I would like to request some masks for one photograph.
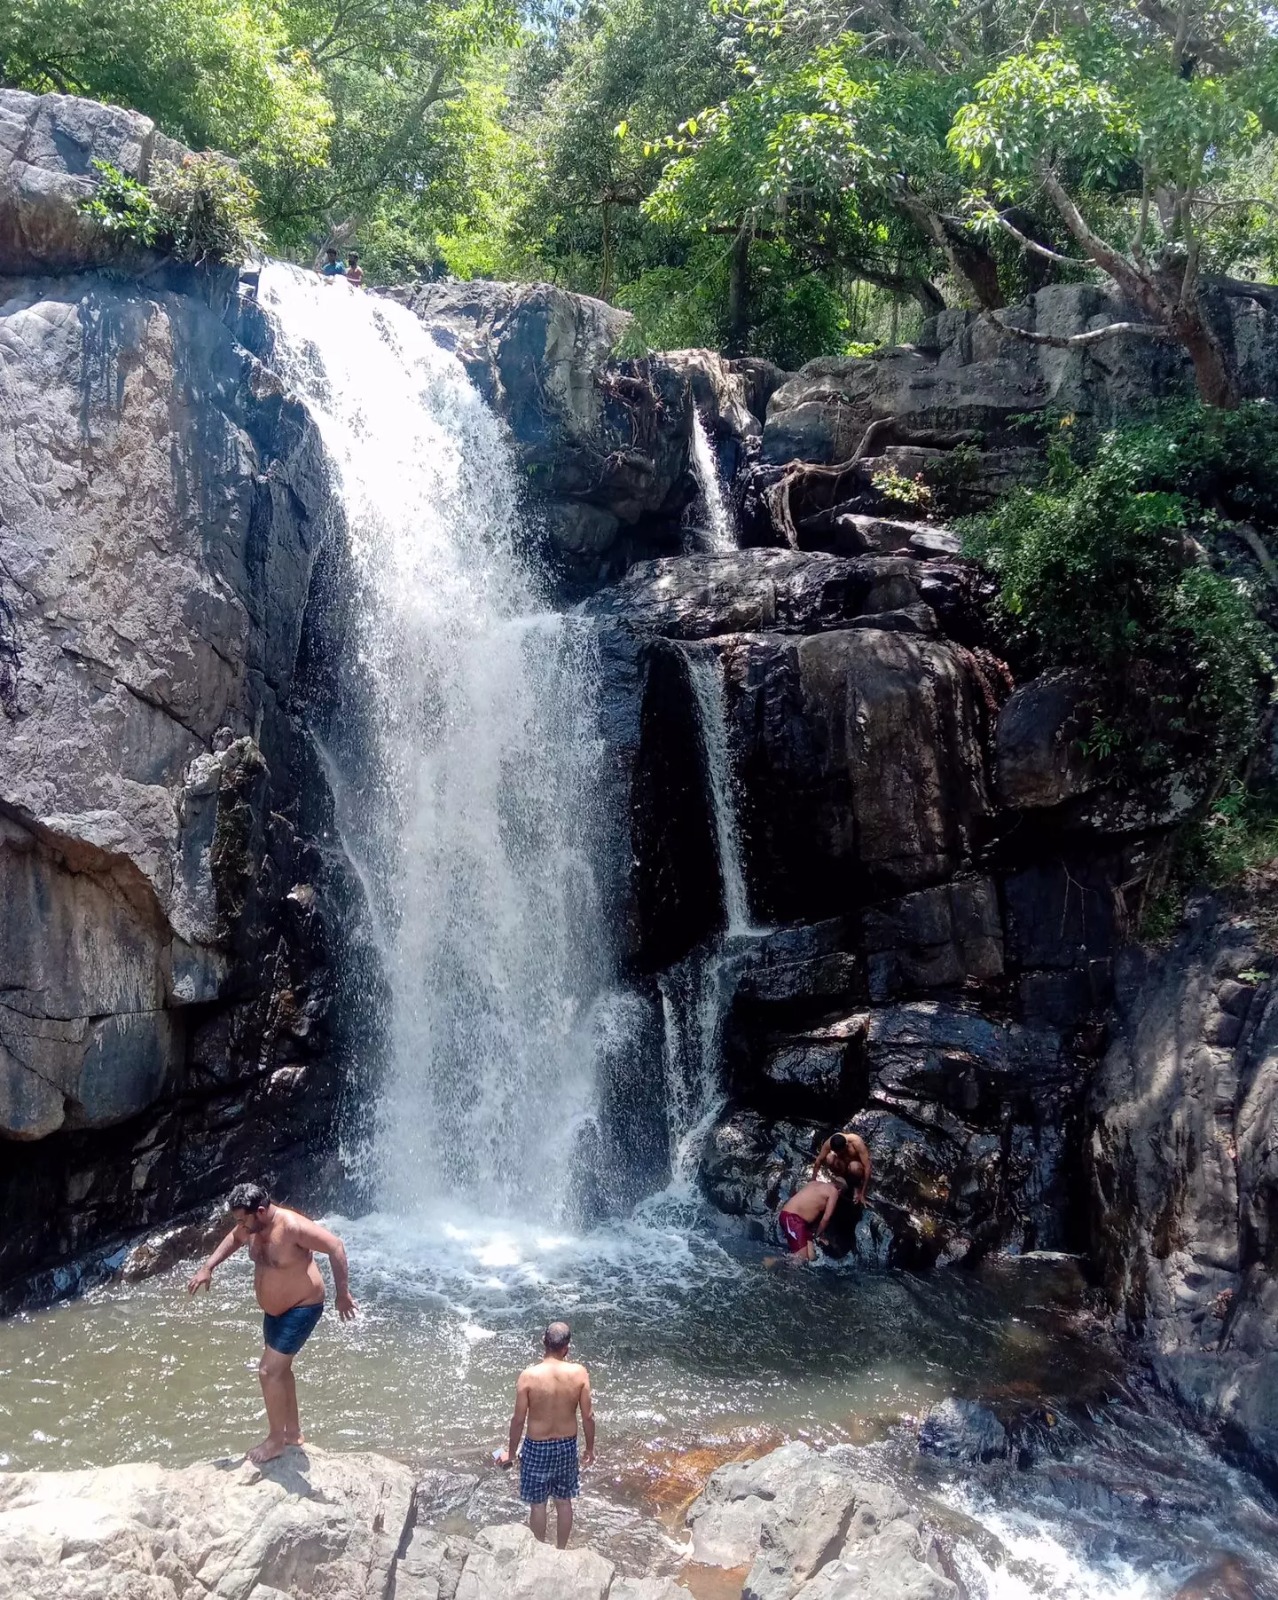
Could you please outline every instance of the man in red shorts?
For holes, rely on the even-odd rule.
[[[816,1254],[815,1240],[823,1237],[842,1193],[848,1185],[842,1177],[833,1177],[828,1181],[810,1181],[797,1190],[782,1207],[778,1216],[778,1224],[792,1258],[801,1261],[812,1261]]]

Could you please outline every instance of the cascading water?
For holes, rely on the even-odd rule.
[[[748,897],[738,818],[738,792],[733,770],[722,677],[722,667],[715,650],[684,646],[683,656],[696,710],[706,768],[707,785],[719,861],[727,934],[728,938],[751,931]]]
[[[412,314],[393,303],[274,264],[263,272],[260,295],[278,325],[276,366],[313,412],[335,471],[351,569],[353,637],[346,646],[362,689],[368,727],[357,817],[347,806],[348,848],[358,855],[372,894],[392,1001],[391,1058],[381,1096],[374,1154],[382,1203],[401,1211],[441,1195],[478,1198],[490,1212],[517,1206],[549,1218],[562,1213],[577,1135],[596,1110],[590,1006],[606,983],[589,845],[592,783],[598,754],[592,714],[589,634],[545,609],[520,553],[513,473],[498,425],[452,357],[438,348]]]
[[[700,548],[707,553],[720,554],[738,550],[739,544],[734,515],[723,489],[715,453],[699,411],[694,407],[693,414],[690,453],[690,463],[700,492],[693,513],[697,516]]]
[[[704,762],[707,797],[718,856],[725,925],[720,938],[694,951],[660,978],[665,1038],[667,1112],[671,1136],[671,1164],[674,1183],[686,1189],[692,1182],[702,1141],[723,1099],[720,1069],[722,1023],[736,985],[736,956],[742,944],[763,931],[752,927],[739,820],[739,790],[733,767],[721,661],[714,647],[683,644],[680,649],[693,702]]]

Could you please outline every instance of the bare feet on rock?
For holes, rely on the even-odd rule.
[[[269,1434],[264,1441],[247,1453],[247,1460],[255,1464],[260,1465],[280,1457],[289,1446],[284,1439]]]

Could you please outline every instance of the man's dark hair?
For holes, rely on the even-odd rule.
[[[831,1136],[829,1143],[832,1151],[839,1154],[844,1154],[847,1149],[847,1141],[845,1137],[842,1133],[836,1133]]]
[[[245,1182],[232,1189],[228,1198],[228,1207],[232,1210],[240,1210],[254,1213],[270,1204],[271,1200],[267,1190],[257,1183]]]
[[[349,257],[349,261],[353,264],[359,262],[359,256],[358,252],[351,251]]]
[[[547,1350],[556,1353],[560,1353],[568,1349],[571,1339],[571,1330],[569,1324],[563,1321],[554,1321],[546,1327],[544,1335],[544,1343]]]
[[[326,247],[325,254],[329,257],[336,259],[338,252],[334,247]]]

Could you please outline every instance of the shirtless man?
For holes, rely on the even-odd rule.
[[[497,1457],[499,1465],[509,1468],[518,1452],[520,1459],[520,1499],[530,1506],[529,1525],[537,1539],[544,1542],[547,1532],[548,1498],[555,1498],[558,1548],[566,1548],[573,1523],[573,1500],[578,1494],[577,1412],[579,1408],[585,1443],[584,1465],[594,1465],[595,1427],[589,1375],[584,1365],[567,1360],[572,1331],[566,1322],[553,1322],[544,1330],[544,1360],[523,1370],[517,1382],[515,1406],[510,1427],[508,1448]]]
[[[209,1289],[214,1269],[247,1243],[254,1264],[256,1297],[263,1312],[264,1347],[258,1370],[269,1424],[267,1438],[247,1454],[258,1465],[279,1457],[287,1448],[303,1444],[292,1362],[322,1317],[326,1287],[313,1259],[315,1251],[328,1255],[333,1276],[336,1306],[342,1321],[354,1318],[358,1308],[349,1291],[347,1255],[342,1241],[326,1229],[297,1212],[275,1205],[261,1185],[245,1183],[232,1190],[228,1202],[235,1224],[204,1265],[188,1280],[188,1293]]]
[[[863,1204],[870,1179],[872,1164],[868,1146],[858,1134],[849,1130],[831,1135],[823,1144],[816,1157],[813,1169],[813,1179],[819,1178],[823,1169],[846,1180],[853,1189],[853,1198],[856,1204]]]
[[[792,1259],[811,1262],[816,1257],[815,1240],[823,1236],[847,1183],[842,1177],[832,1177],[830,1181],[809,1181],[791,1195],[778,1213],[778,1223]]]

